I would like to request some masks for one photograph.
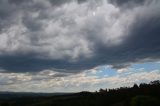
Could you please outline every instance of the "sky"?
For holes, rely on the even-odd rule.
[[[115,88],[125,86],[131,86],[135,83],[139,84],[142,83],[148,83],[154,80],[160,80],[160,4],[160,0],[0,0],[0,91],[29,92],[68,92],[91,91],[95,91],[101,88]]]

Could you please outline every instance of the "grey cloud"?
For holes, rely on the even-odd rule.
[[[71,0],[48,0],[53,4],[51,5],[57,6],[67,3],[73,1]]]
[[[9,4],[8,6],[8,4],[5,0],[1,0],[0,3],[0,32],[4,27],[8,27],[8,25],[12,22],[8,20],[11,20],[10,16],[14,15],[14,9],[12,6],[11,8]]]
[[[62,4],[69,3],[75,1],[76,1],[80,4],[86,2],[88,0],[48,0],[50,1],[52,5],[57,6],[64,5]]]
[[[9,3],[18,4],[18,5],[21,4],[31,2],[33,2],[33,0],[28,0],[30,1],[26,0],[28,1],[24,0],[5,0],[9,2]],[[4,0],[2,0],[2,1],[3,1]]]
[[[80,4],[86,2],[88,0],[78,0],[79,5]]]
[[[1,0],[3,8],[0,5],[0,22],[3,22],[0,26],[0,45],[0,67],[8,72],[39,72],[47,69],[68,73],[70,72],[75,73],[103,65],[111,65],[112,67],[117,69],[127,67],[133,63],[149,61],[156,61],[160,59],[160,36],[159,38],[160,32],[159,30],[160,26],[160,16],[159,14],[160,10],[159,6],[160,2],[154,1],[149,4],[145,4],[146,0],[141,2],[137,0],[129,1],[125,0],[121,1],[112,1],[118,3],[115,5],[110,4],[106,1],[102,0],[101,3],[95,1],[93,2],[85,0],[78,0],[78,3],[74,1],[57,0],[47,1],[28,2],[19,0],[7,1]],[[116,7],[127,4],[132,4],[136,7],[127,11],[121,11]],[[54,76],[64,76],[59,74]],[[50,5],[51,1],[53,5]],[[12,2],[15,5],[11,5]]]
[[[2,87],[9,86],[20,85],[26,83],[30,83],[32,87],[33,82],[35,85],[35,83],[40,84],[44,82],[45,81],[53,81],[55,82],[59,80],[63,80],[61,78],[67,77],[72,74],[66,73],[61,73],[50,70],[45,70],[40,72],[35,72],[19,73],[0,73],[0,83],[1,87],[4,86]]]
[[[107,0],[114,5],[118,6],[119,7],[128,8],[132,8],[137,6],[144,5],[146,1],[147,2],[148,2],[151,0]]]

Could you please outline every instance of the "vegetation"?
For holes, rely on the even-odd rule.
[[[160,106],[160,81],[156,80],[158,81],[153,81],[148,84],[143,83],[138,86],[137,84],[133,84],[135,85],[132,87],[123,87],[115,89],[100,89],[99,92],[83,92],[72,94],[49,96],[29,96],[13,98],[4,99],[0,99],[0,106]]]

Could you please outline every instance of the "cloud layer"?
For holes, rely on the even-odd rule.
[[[112,75],[110,75],[106,73],[104,74],[105,71],[108,71],[109,74],[109,67],[105,67],[105,70],[101,71],[97,70],[99,69],[94,69],[75,74],[70,74],[54,72],[50,70],[46,70],[39,72],[35,74],[27,73],[0,73],[0,90],[2,91],[6,91],[25,92],[70,92],[89,91],[95,91],[100,89],[101,88],[108,89],[112,88],[116,88],[124,86],[133,86],[134,83],[140,84],[141,83],[148,83],[152,80],[156,80],[160,79],[160,70],[151,70],[147,73],[146,70],[142,68],[135,69],[133,68],[127,69],[127,71],[123,72],[116,72]]]
[[[0,3],[0,68],[8,72],[34,72],[46,70],[54,70],[60,72],[75,73],[103,65],[108,65],[118,69],[126,67],[133,63],[149,61],[156,61],[160,59],[160,29],[160,2],[157,0],[152,0],[152,2],[148,0],[143,0],[140,2],[137,0],[123,0],[120,2],[117,0],[110,1],[110,0],[49,0],[28,0],[30,1],[22,0],[1,0]]]

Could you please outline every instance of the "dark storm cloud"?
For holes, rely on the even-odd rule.
[[[9,71],[16,72],[35,72],[42,71],[46,69],[48,69],[62,72],[66,72],[65,68],[66,69],[72,69],[76,67],[78,68],[77,65],[70,64],[66,61],[49,60],[45,59],[39,59],[34,57],[34,55],[28,55],[20,56],[16,55],[18,56],[6,56],[0,57],[1,60],[4,60],[2,61],[0,61],[1,67],[3,69],[5,69]],[[73,72],[73,70],[70,70],[70,72]]]
[[[5,72],[39,72],[47,69],[62,72],[71,72],[76,73],[88,69],[103,65],[110,65],[114,68],[118,69],[123,68],[135,63],[150,61],[156,61],[160,59],[160,16],[159,14],[160,10],[159,6],[160,2],[156,0],[147,5],[145,0],[140,1],[138,0],[112,0],[113,5],[112,6],[107,2],[104,6],[100,4],[96,6],[96,1],[78,0],[78,2],[66,0],[55,0],[37,1],[15,0],[7,0],[9,1],[2,0],[0,4],[0,41],[0,68],[6,70]],[[118,11],[117,6],[128,7],[124,5],[134,5],[135,10],[123,11]],[[67,3],[68,5],[65,6],[61,5]]]
[[[145,15],[141,17],[137,17],[136,19],[137,19],[132,26],[132,27],[130,30],[130,32],[127,39],[126,40],[123,44],[113,48],[104,49],[105,47],[100,49],[99,51],[103,51],[103,53],[99,52],[99,56],[97,59],[103,60],[104,57],[104,63],[105,63],[113,65],[113,68],[122,68],[126,67],[132,63],[142,62],[149,61],[156,61],[160,59],[160,46],[159,48],[160,42],[160,29],[159,31],[160,25],[160,16],[157,14],[152,15],[147,17]],[[103,63],[102,61],[101,64]]]

